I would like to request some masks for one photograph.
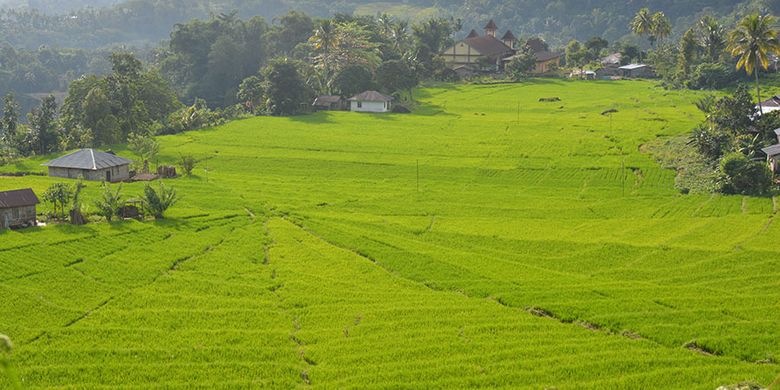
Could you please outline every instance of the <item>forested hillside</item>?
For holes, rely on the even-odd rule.
[[[482,26],[488,18],[494,18],[502,28],[509,28],[523,35],[540,35],[553,44],[563,44],[572,37],[583,40],[593,36],[602,36],[610,40],[616,40],[628,34],[628,23],[637,10],[643,7],[663,10],[671,19],[675,26],[686,25],[704,13],[713,13],[723,16],[764,9],[777,13],[780,9],[780,2],[768,0],[750,0],[737,2],[730,0],[689,0],[685,1],[653,0],[628,1],[616,0],[561,0],[545,2],[544,8],[536,0],[469,0],[440,2],[432,0],[280,0],[128,0],[109,7],[113,0],[0,0],[0,4],[18,7],[0,13],[0,44],[6,43],[19,47],[36,48],[42,45],[65,47],[93,48],[117,44],[154,44],[168,37],[173,25],[196,18],[206,18],[213,14],[236,11],[240,17],[263,16],[269,21],[291,10],[299,10],[313,16],[325,17],[337,13],[370,13],[385,12],[400,19],[412,19],[436,16],[451,16],[462,21],[464,35],[470,28]]]

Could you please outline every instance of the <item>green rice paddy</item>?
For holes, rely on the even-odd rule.
[[[540,80],[527,83],[485,86],[443,85],[416,91],[420,106],[410,115],[327,112],[291,118],[254,118],[211,129],[161,138],[163,162],[173,162],[183,153],[202,159],[193,177],[170,180],[183,198],[165,221],[99,223],[78,227],[58,225],[0,234],[0,331],[13,339],[12,372],[24,388],[292,388],[665,388],[707,389],[747,381],[767,387],[780,381],[780,228],[778,199],[712,195],[681,195],[674,187],[675,172],[662,168],[639,148],[653,139],[687,133],[702,118],[691,103],[700,96],[691,91],[666,91],[646,82],[573,82]],[[31,187],[41,194],[56,178],[29,176],[0,179],[0,189]],[[42,171],[40,158],[0,169]],[[140,195],[142,184],[124,184],[126,196]],[[87,198],[96,197],[100,184],[88,183]],[[11,381],[0,374],[0,389]],[[600,113],[615,108],[612,119]],[[538,101],[558,96],[559,102]]]

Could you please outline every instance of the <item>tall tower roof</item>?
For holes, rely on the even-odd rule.
[[[502,38],[503,41],[515,41],[516,39],[516,38],[512,32],[511,30],[507,30],[503,37]]]

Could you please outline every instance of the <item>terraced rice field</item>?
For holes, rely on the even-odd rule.
[[[202,159],[194,177],[171,181],[183,197],[167,221],[60,226],[0,234],[0,333],[8,334],[17,344],[11,360],[16,378],[26,387],[233,388],[237,387],[404,388],[713,388],[745,381],[777,387],[780,371],[780,231],[777,199],[680,194],[673,188],[674,174],[639,152],[640,145],[657,137],[684,133],[701,119],[692,104],[696,93],[665,91],[645,82],[579,82],[537,81],[524,84],[485,86],[444,85],[417,91],[421,106],[412,115],[326,113],[290,118],[254,118],[213,129],[161,138],[163,157],[173,162],[181,152]],[[29,177],[0,179],[0,189],[31,186],[41,193],[54,179]],[[0,170],[40,170],[38,158]],[[127,195],[139,194],[141,185],[124,185]],[[100,187],[93,183],[85,191],[93,198]],[[600,112],[616,107],[612,122]],[[540,103],[541,97],[560,97],[560,102]],[[0,389],[11,381],[0,375]]]

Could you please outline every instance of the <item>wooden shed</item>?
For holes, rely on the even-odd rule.
[[[767,161],[769,165],[770,170],[775,174],[780,174],[780,143],[763,149],[762,150],[767,156]]]
[[[37,223],[37,212],[36,207],[40,202],[33,190],[28,188],[19,190],[5,191],[0,192],[0,229],[19,228],[35,226]]]

